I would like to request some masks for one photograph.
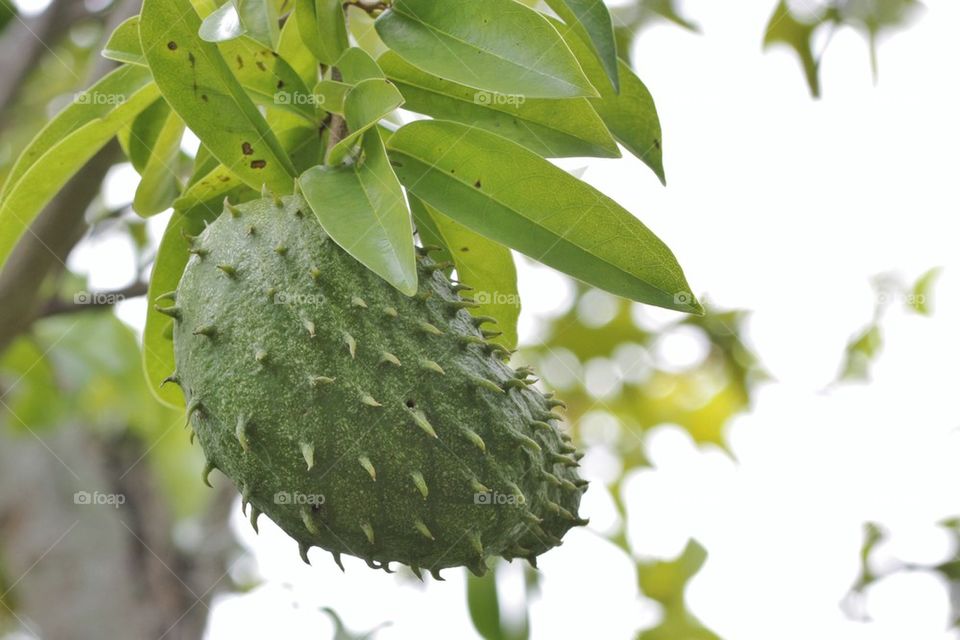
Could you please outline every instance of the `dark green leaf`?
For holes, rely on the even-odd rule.
[[[453,122],[421,120],[402,127],[389,141],[393,166],[407,190],[470,229],[595,286],[633,300],[686,312],[701,313],[703,308],[694,299],[680,267],[670,250],[644,225],[611,199],[517,144],[488,132]]]
[[[619,149],[603,122],[585,97],[559,101],[492,94],[439,78],[418,69],[390,50],[378,60],[379,65],[399,89],[405,99],[404,108],[441,119],[453,120],[475,125],[512,140],[545,157],[575,157],[579,156],[620,157]]]
[[[547,4],[563,19],[566,24],[574,28],[580,38],[589,44],[602,63],[604,69],[615,91],[619,91],[619,80],[617,46],[610,14],[603,0],[546,0]],[[598,79],[591,75],[592,80]]]
[[[386,45],[416,67],[442,78],[487,91],[530,98],[564,98],[597,95],[569,49],[542,15],[512,0],[397,0],[391,9],[377,19],[376,28]]]
[[[600,86],[600,98],[589,100],[615,138],[634,155],[650,167],[665,185],[662,151],[662,132],[654,100],[647,88],[626,63],[620,60],[620,94],[616,93],[610,86]],[[589,47],[579,39],[571,28],[555,21],[554,23],[578,58],[590,77],[602,71],[599,61]]]

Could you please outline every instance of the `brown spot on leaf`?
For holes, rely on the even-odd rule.
[[[478,180],[474,183],[474,187],[478,189],[482,188],[482,184],[480,180]]]
[[[238,54],[236,57],[237,65],[238,65],[238,69],[243,69],[244,65],[244,62],[242,57]]]
[[[658,150],[661,150],[661,143],[660,139],[654,139],[653,142],[654,147]]]
[[[252,155],[254,152],[252,145],[248,142],[243,142],[242,147],[242,151],[244,155]]]
[[[250,163],[251,168],[256,169],[261,169],[265,168],[267,164],[266,160],[255,160]]]
[[[283,80],[279,80],[277,84],[277,88],[278,90],[282,90],[284,88],[285,84]]]
[[[188,52],[188,59],[191,65],[191,67],[195,67],[196,61],[195,57],[192,52]]]
[[[209,102],[209,99],[207,95],[205,94],[201,94],[201,99],[205,102]]]
[[[267,70],[266,66],[261,61],[257,61],[256,64],[259,69],[264,72],[268,71]]]
[[[174,41],[169,41],[167,44],[167,48],[172,51],[173,51],[177,50],[178,46],[176,42]]]
[[[469,247],[468,247],[465,246],[460,249],[461,252],[469,252]]]

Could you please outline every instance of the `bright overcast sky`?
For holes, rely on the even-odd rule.
[[[700,36],[664,24],[643,33],[636,54],[638,71],[659,103],[669,187],[665,190],[636,159],[591,161],[584,178],[616,198],[662,236],[678,255],[695,290],[716,306],[753,309],[748,337],[777,381],[760,390],[754,412],[739,419],[729,434],[737,465],[719,451],[696,451],[684,433],[667,425],[654,431],[647,443],[655,469],[636,473],[626,485],[636,520],[629,527],[639,553],[672,558],[692,535],[705,544],[711,556],[687,593],[695,614],[728,640],[823,638],[945,640],[949,611],[947,592],[933,576],[906,573],[880,584],[865,603],[872,623],[850,622],[841,613],[840,601],[856,576],[863,521],[879,520],[894,534],[885,554],[922,562],[939,562],[956,552],[935,521],[960,512],[960,421],[954,404],[960,348],[958,185],[960,6],[955,0],[926,0],[927,10],[912,29],[892,36],[881,46],[879,85],[873,86],[864,39],[847,30],[835,35],[822,68],[824,100],[810,100],[797,61],[783,49],[762,55],[759,41],[775,0],[740,2],[688,0],[682,11],[703,26]],[[317,607],[333,606],[355,631],[392,621],[378,636],[381,640],[475,638],[467,613],[462,575],[448,570],[446,583],[412,584],[347,559],[345,576],[320,550],[313,550],[314,568],[302,566],[294,544],[263,518],[258,538],[237,513],[238,533],[252,551],[263,585],[248,594],[221,598],[213,610],[208,640],[254,637],[331,638],[330,623]],[[543,593],[532,605],[532,637],[627,639],[658,619],[657,607],[637,593],[635,572],[619,551],[595,533],[611,525],[610,501],[598,481],[584,497],[591,530],[572,531],[563,546],[542,557]],[[848,338],[870,320],[873,310],[872,275],[892,271],[911,281],[932,266],[944,266],[932,320],[894,311],[886,317],[886,346],[871,384],[828,389]],[[542,269],[523,268],[521,285],[525,303],[524,334],[535,337],[537,320],[568,300]],[[71,264],[91,272],[93,289],[125,284],[102,258],[129,253],[118,240],[78,252]],[[610,472],[600,444],[584,460],[587,475],[596,481]],[[514,566],[501,583],[505,600],[518,593],[521,572]],[[137,324],[143,308],[140,302],[121,309],[123,317]]]

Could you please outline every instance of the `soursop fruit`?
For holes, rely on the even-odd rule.
[[[190,239],[192,255],[177,289],[158,309],[173,317],[176,371],[171,377],[185,392],[188,420],[208,459],[205,477],[215,468],[234,481],[255,524],[263,512],[298,542],[303,560],[313,545],[331,551],[339,565],[341,553],[364,558],[371,567],[389,570],[391,561],[409,565],[416,573],[463,565],[482,575],[491,556],[531,560],[558,544],[571,526],[586,524],[577,511],[586,483],[576,472],[580,455],[556,425],[559,402],[531,387],[530,371],[507,366],[508,351],[489,341],[488,318],[471,316],[463,285],[453,283],[422,249],[418,258],[419,290],[413,298],[402,295],[328,238],[300,195],[230,206],[198,237]]]

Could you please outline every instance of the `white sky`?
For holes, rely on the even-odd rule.
[[[784,50],[761,54],[762,31],[775,0],[744,3],[688,0],[683,11],[704,28],[699,36],[666,25],[644,32],[637,49],[638,71],[656,97],[662,121],[669,188],[663,189],[638,160],[591,161],[584,178],[620,201],[663,237],[679,256],[695,291],[719,306],[752,309],[748,337],[777,381],[760,390],[754,412],[738,420],[729,435],[738,464],[717,451],[695,451],[687,435],[665,424],[647,442],[654,466],[627,481],[631,539],[644,556],[673,557],[692,535],[708,547],[710,558],[687,592],[695,615],[728,640],[826,638],[931,640],[945,638],[949,610],[946,592],[932,575],[909,574],[890,579],[871,592],[866,604],[872,623],[849,622],[838,603],[856,576],[863,521],[879,520],[894,534],[885,554],[926,562],[944,560],[956,551],[933,523],[960,512],[960,421],[954,400],[960,344],[958,197],[960,91],[958,83],[960,4],[950,0],[930,0],[918,24],[882,44],[879,85],[873,87],[866,45],[849,30],[836,34],[822,68],[824,100],[810,100],[796,60]],[[466,609],[462,575],[447,571],[447,583],[409,584],[347,558],[345,576],[319,549],[312,552],[315,568],[302,566],[293,543],[263,518],[258,538],[237,513],[237,531],[252,551],[264,585],[247,594],[221,598],[213,609],[208,639],[260,637],[331,638],[330,623],[317,607],[333,606],[355,631],[391,621],[379,639],[475,638]],[[589,530],[571,532],[564,545],[541,558],[543,593],[531,606],[532,638],[629,638],[658,619],[657,607],[637,593],[635,572],[619,551],[596,534],[613,524],[609,498],[597,482],[585,496],[584,514],[594,518]],[[937,264],[944,267],[932,320],[892,311],[885,325],[887,344],[872,383],[825,390],[838,370],[844,344],[871,317],[874,301],[869,279],[878,272],[894,271],[911,280]],[[554,281],[545,269],[523,266],[524,335],[535,336],[538,317],[557,311],[567,296],[546,294]],[[131,252],[117,240],[78,251],[72,265],[90,271],[94,290],[125,284],[115,260]],[[586,473],[599,480],[610,470],[602,445],[595,446],[585,460]],[[515,568],[500,584],[508,601],[517,591],[521,573]],[[120,314],[136,325],[143,313],[142,302],[126,304]]]

